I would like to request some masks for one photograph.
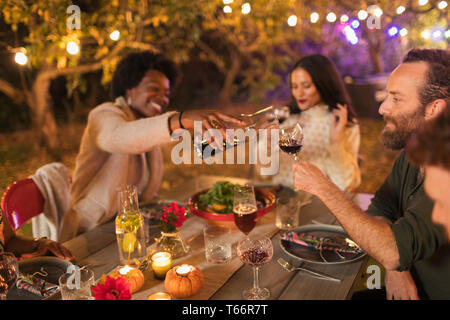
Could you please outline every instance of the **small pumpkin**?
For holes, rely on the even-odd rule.
[[[174,297],[180,299],[185,298],[191,296],[195,294],[199,291],[202,286],[204,282],[204,277],[201,271],[197,267],[190,265],[183,264],[183,265],[174,267],[166,273],[165,284],[166,291]]]
[[[120,272],[122,270],[127,267],[127,266],[120,269],[118,269],[111,273],[110,276],[114,278],[121,277],[125,279],[129,284],[130,282],[130,290],[131,294],[135,293],[136,292],[140,289],[141,289],[144,283],[145,279],[143,274],[140,270],[136,268],[128,267],[129,269],[125,274],[121,274],[125,272],[124,271]]]

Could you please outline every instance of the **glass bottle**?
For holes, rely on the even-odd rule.
[[[116,228],[116,233],[119,255],[119,260],[122,265],[131,265],[136,264],[135,259],[140,260],[146,256],[146,247],[144,221],[143,217],[139,211],[137,186],[128,185],[118,191],[118,211],[115,222]]]

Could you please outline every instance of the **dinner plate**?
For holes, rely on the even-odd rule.
[[[232,212],[228,213],[219,213],[207,211],[206,208],[202,208],[198,200],[199,195],[203,194],[209,191],[209,188],[193,195],[189,200],[188,203],[189,210],[195,215],[199,216],[208,220],[217,221],[234,221],[234,217]],[[259,204],[257,212],[257,216],[260,217],[266,214],[272,210],[275,206],[276,202],[276,198],[274,194],[270,191],[266,189],[258,187],[254,187],[255,195],[256,200]]]
[[[281,249],[290,256],[303,261],[316,264],[342,264],[355,262],[363,258],[367,254],[362,250],[357,253],[341,253],[337,254],[336,252],[327,250],[322,250],[323,260],[320,254],[320,250],[300,245],[280,238]],[[312,236],[329,238],[336,242],[344,244],[349,237],[348,236],[342,227],[338,226],[314,224],[316,225],[307,225],[301,226],[289,231],[285,232],[281,237],[285,234],[292,231],[299,233],[304,232]]]
[[[19,262],[19,272],[23,274],[32,274],[36,272],[40,272],[42,267],[48,273],[48,277],[44,277],[37,275],[36,276],[41,278],[55,285],[59,285],[58,280],[61,275],[66,272],[68,267],[72,265],[71,261],[64,260],[56,257],[48,256],[39,257],[21,260]],[[41,300],[42,298],[25,290],[19,289],[15,286],[7,293],[7,300]],[[52,294],[45,299],[49,299],[53,296],[59,292],[59,289]]]

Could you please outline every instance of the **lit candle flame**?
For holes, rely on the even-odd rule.
[[[179,275],[186,275],[190,272],[192,271],[192,267],[188,265],[184,264],[185,265],[182,265],[176,269],[176,273]]]
[[[129,271],[133,270],[133,268],[127,265],[124,266],[124,267],[119,270],[119,273],[123,275],[127,275]]]

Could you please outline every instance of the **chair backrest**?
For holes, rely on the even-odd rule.
[[[3,195],[1,202],[1,207],[12,228],[16,230],[32,218],[43,212],[45,200],[37,186],[31,178],[27,178],[16,182],[9,186]]]

